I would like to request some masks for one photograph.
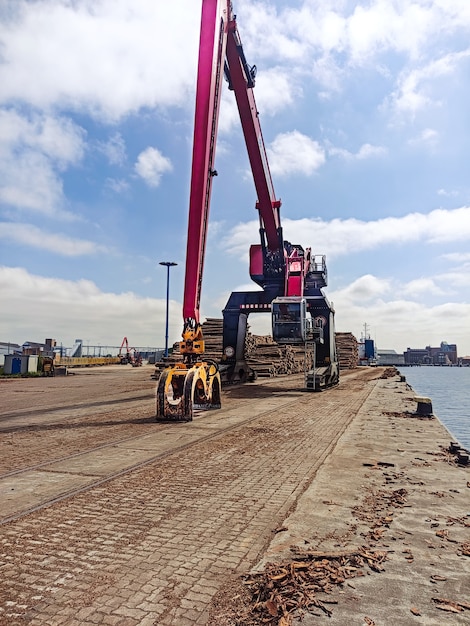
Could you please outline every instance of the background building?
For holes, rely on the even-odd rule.
[[[377,365],[384,366],[397,366],[405,364],[404,356],[403,354],[399,354],[394,350],[377,350]]]
[[[0,366],[3,366],[5,361],[5,355],[14,354],[18,354],[22,352],[22,348],[19,344],[8,342],[0,342]]]
[[[410,365],[458,365],[457,347],[456,344],[449,344],[446,342],[441,342],[440,347],[436,347],[436,348],[429,346],[423,349],[413,349],[409,348],[404,353],[405,364]]]

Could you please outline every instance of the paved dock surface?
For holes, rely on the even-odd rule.
[[[333,626],[349,625],[406,626],[413,624],[432,626],[470,624],[470,472],[468,467],[459,466],[454,455],[448,453],[451,436],[438,420],[416,416],[415,394],[397,377],[378,381],[335,448],[322,465],[310,486],[298,500],[295,511],[285,520],[282,532],[277,533],[255,569],[261,570],[269,562],[292,562],[293,545],[302,552],[351,553],[362,549],[367,554],[380,553],[387,556],[376,573],[365,564],[360,577],[354,577],[328,594],[318,594],[318,598],[338,604],[325,604],[331,611],[331,617],[317,617],[323,611],[313,608],[314,617],[305,612],[301,620],[293,620],[292,624],[312,625],[324,621]]]
[[[147,368],[117,369],[62,378],[0,382],[4,402],[0,422],[1,467],[0,490],[3,524],[0,529],[0,624],[65,625],[98,624],[123,625],[249,624],[256,616],[248,602],[238,607],[241,574],[262,570],[268,562],[289,559],[292,545],[339,550],[367,542],[372,520],[358,513],[378,493],[406,488],[406,504],[394,510],[393,519],[374,542],[374,548],[388,551],[383,573],[356,578],[335,590],[337,601],[330,618],[305,615],[301,624],[325,622],[332,624],[469,624],[470,611],[458,605],[454,613],[438,608],[432,597],[469,602],[469,559],[467,555],[470,470],[455,465],[444,450],[451,437],[437,420],[418,420],[402,415],[414,411],[413,394],[398,377],[381,379],[382,369],[364,368],[344,375],[339,386],[322,394],[303,393],[301,376],[266,381],[224,391],[222,410],[203,414],[189,424],[154,424],[154,385]],[[281,611],[271,623],[281,623]]]

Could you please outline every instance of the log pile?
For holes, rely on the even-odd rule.
[[[340,365],[340,369],[355,369],[358,365],[358,360],[359,356],[358,351],[358,344],[357,340],[351,332],[336,332],[336,341],[339,365]]]
[[[245,340],[244,353],[248,366],[252,368],[259,377],[269,377],[304,372],[306,358],[304,346],[281,346],[275,343],[270,335],[257,335],[247,332]],[[202,327],[205,344],[205,358],[220,361],[222,356],[223,338],[223,319],[215,318],[207,318]],[[308,370],[312,366],[313,360],[312,352],[308,352],[307,357]]]
[[[280,345],[274,342],[270,335],[257,335],[247,332],[245,340],[244,352],[247,363],[256,373],[258,377],[272,377],[290,374],[301,373],[313,367],[313,349],[305,350],[304,345]],[[204,358],[220,362],[222,357],[223,339],[223,318],[207,318],[202,327],[205,344]],[[358,359],[358,346],[356,338],[350,333],[336,333],[336,339],[340,369],[351,369],[357,367]],[[173,351],[168,360],[172,363],[180,360],[179,343],[174,343]]]
[[[223,318],[207,318],[205,322],[202,324],[202,328],[205,346],[204,358],[213,360],[218,362],[222,359],[223,339]],[[175,363],[181,360],[181,356],[179,342],[175,342],[172,347],[172,352],[168,358],[168,363]]]
[[[263,336],[259,336],[248,333],[245,342],[245,356],[247,363],[256,373],[258,377],[271,377],[290,374],[301,373],[309,369],[313,366],[313,350],[305,350],[304,346],[282,345],[275,343],[269,335]]]
[[[202,325],[202,329],[205,345],[205,352],[204,354],[205,358],[219,362],[222,357],[223,343],[223,318],[206,318],[206,320]]]

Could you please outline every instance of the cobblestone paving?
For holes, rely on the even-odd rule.
[[[0,409],[0,473],[5,473],[45,462],[105,444],[112,438],[116,439],[154,431],[154,398],[155,382],[150,377],[153,367],[138,368],[114,366],[118,370],[118,374],[108,367],[101,369],[93,374],[91,370],[78,372],[67,377],[0,380],[0,392],[2,396],[2,405]]]
[[[309,484],[318,468],[374,387],[373,381],[347,381],[324,394],[298,394],[281,414],[274,411],[249,424],[125,475],[92,490],[6,525],[0,530],[0,624],[9,626],[24,625],[73,626],[95,624],[127,626],[205,624],[211,598],[232,573],[245,569],[255,562],[296,499]]]

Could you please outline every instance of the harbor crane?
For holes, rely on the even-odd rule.
[[[238,383],[253,380],[254,374],[244,359],[244,346],[248,317],[250,313],[269,312],[272,317],[273,339],[280,343],[303,344],[311,341],[315,347],[315,366],[306,376],[306,389],[320,390],[338,383],[339,377],[334,328],[334,309],[321,290],[328,284],[325,257],[313,255],[310,249],[284,240],[280,214],[281,202],[275,194],[254,94],[256,67],[247,64],[231,0],[202,0],[202,9],[198,64],[184,290],[182,340],[179,345],[182,360],[162,371],[157,385],[156,420],[191,420],[195,409],[220,408],[222,382]],[[212,186],[216,171],[214,166],[221,93],[224,76],[235,96],[257,196],[256,209],[259,215],[260,242],[250,247],[250,277],[262,289],[255,291],[233,292],[223,311],[223,356],[219,363],[203,357],[205,348],[200,315],[200,303]]]

